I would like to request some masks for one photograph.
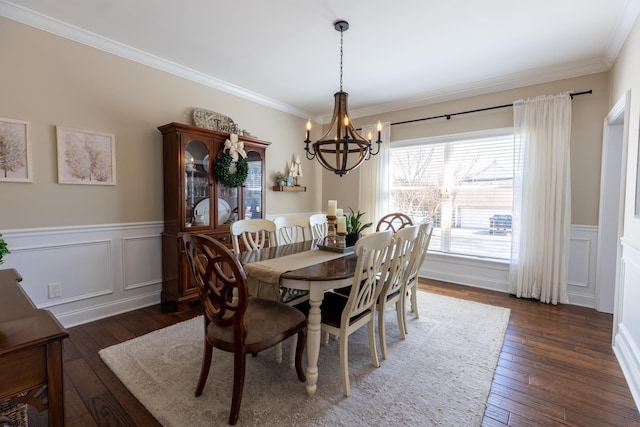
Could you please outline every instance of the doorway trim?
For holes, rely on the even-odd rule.
[[[623,234],[623,222],[626,176],[626,161],[628,146],[628,132],[629,112],[631,92],[627,90],[623,96],[617,101],[604,120],[601,171],[598,236],[596,267],[596,310],[613,313],[613,333],[611,337],[615,337],[618,330],[618,320],[621,316],[622,304],[622,297],[619,285],[622,249],[620,238]],[[615,254],[615,259],[610,256],[606,254]]]

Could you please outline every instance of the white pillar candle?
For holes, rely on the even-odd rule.
[[[335,216],[336,212],[337,204],[337,200],[329,200],[328,203],[327,215],[330,216]]]
[[[340,217],[343,216],[343,209],[341,208],[336,208],[335,215],[336,217]]]
[[[339,216],[337,219],[337,232],[340,233],[346,233],[346,217],[342,216]]]

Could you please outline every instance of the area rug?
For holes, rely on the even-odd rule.
[[[271,349],[254,357],[248,356],[243,396],[238,426],[359,426],[366,425],[389,426],[411,425],[430,426],[480,426],[510,314],[508,309],[422,292],[418,295],[420,319],[409,313],[409,333],[405,340],[400,339],[395,314],[391,308],[386,317],[388,360],[382,360],[379,369],[372,366],[365,327],[349,337],[349,368],[352,396],[344,398],[339,371],[338,341],[333,339],[320,349],[318,389],[314,397],[308,397],[304,383],[300,382],[286,359],[279,365],[275,360],[275,351]],[[199,376],[203,347],[203,317],[198,317],[101,350],[99,355],[122,382],[163,426],[210,426],[227,425],[231,401],[233,362],[231,354],[215,350],[210,374],[202,396],[195,398],[194,391]],[[288,356],[288,342],[283,343],[283,354]]]

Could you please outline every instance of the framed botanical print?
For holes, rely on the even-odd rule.
[[[32,164],[31,141],[31,122],[5,118],[0,118],[0,182],[4,181],[15,182],[32,182]]]
[[[116,185],[115,145],[115,137],[111,134],[69,128],[57,126],[58,177],[58,182],[64,184]]]

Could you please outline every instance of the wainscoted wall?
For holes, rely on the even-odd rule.
[[[161,242],[162,222],[149,223],[117,224],[94,226],[9,230],[2,232],[12,251],[1,268],[15,268],[23,277],[22,286],[38,307],[49,309],[66,328],[134,309],[159,303],[161,287]],[[423,276],[446,281],[506,292],[508,288],[508,264],[434,254],[429,254],[421,271]],[[597,226],[573,226],[569,278],[569,297],[572,304],[595,307],[595,271]],[[49,298],[49,284],[61,283],[62,294],[58,297]]]
[[[0,268],[15,268],[23,278],[21,285],[37,307],[49,309],[66,328],[134,309],[158,303],[160,299],[161,283],[161,243],[162,221],[152,223],[118,224],[92,226],[9,230],[1,232],[11,251]],[[49,297],[50,284],[60,284],[61,296]]]
[[[623,251],[619,295],[617,299],[620,303],[616,317],[618,324],[617,333],[614,339],[614,350],[636,403],[640,409],[640,313],[637,309],[637,303],[640,299],[640,247],[623,237],[622,242]]]
[[[421,276],[435,279],[504,292],[508,292],[509,282],[509,263],[503,262],[491,261],[430,253],[425,260],[421,270]],[[568,296],[571,304],[590,307],[595,307],[595,296],[597,243],[598,231],[596,226],[573,225],[571,232],[570,254],[568,278]]]

